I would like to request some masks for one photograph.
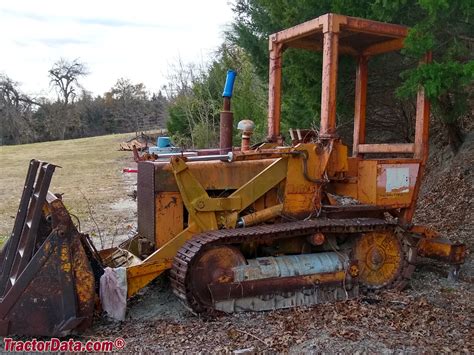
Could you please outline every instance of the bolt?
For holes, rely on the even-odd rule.
[[[349,270],[349,274],[353,277],[357,277],[359,273],[359,269],[358,266],[353,264],[353,265],[350,266]]]

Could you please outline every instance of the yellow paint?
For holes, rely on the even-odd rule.
[[[400,270],[403,259],[400,242],[396,236],[391,230],[384,232],[375,232],[367,233],[360,237],[356,242],[356,246],[354,251],[355,257],[359,265],[359,280],[365,284],[374,287],[381,287],[393,281],[397,276]]]
[[[179,192],[158,192],[155,197],[155,227],[155,247],[159,248],[165,244],[171,239],[182,231],[184,222],[183,219],[183,209],[184,207],[182,198]]]
[[[195,204],[201,200],[207,202],[213,199],[208,196],[206,192],[187,167],[186,163],[178,157],[172,163],[182,200],[189,214],[190,222],[188,227],[160,247],[141,264],[127,268],[128,292],[128,297],[132,296],[167,269],[171,268],[173,258],[184,243],[196,234],[205,231],[217,229],[218,216],[223,205],[217,205],[217,211],[196,211]],[[237,214],[263,196],[285,178],[287,163],[285,157],[277,160],[228,197],[233,201],[225,205],[232,209],[226,212],[224,218],[225,223],[231,223],[232,227],[235,226]],[[234,201],[240,201],[238,211],[232,210],[236,207]]]
[[[61,249],[61,256],[60,254],[61,262],[61,266],[62,270],[68,273],[71,271],[71,264],[69,258],[69,249],[67,245],[63,245]]]
[[[343,144],[339,141],[335,141],[333,147],[332,152],[331,152],[327,166],[327,170],[329,177],[338,176],[342,173],[347,173],[349,170],[348,155],[348,151],[347,146]]]
[[[319,209],[321,201],[320,195],[321,189],[321,185],[311,181],[308,179],[323,179],[322,173],[326,166],[330,152],[319,148],[313,144],[299,144],[295,147],[295,151],[301,152],[303,154],[291,155],[288,159],[288,163],[283,209],[283,214],[296,218],[306,218]],[[304,174],[304,167],[305,163],[307,168],[307,175]]]
[[[359,161],[358,168],[358,200],[363,203],[370,204],[375,204],[377,195],[376,192],[377,165],[377,161],[369,160],[364,161]]]
[[[152,254],[141,264],[129,267],[127,269],[128,297],[132,296],[142,288],[146,286],[150,282],[157,277],[164,271],[171,268],[173,259],[177,252],[185,242],[198,232],[202,231],[192,222],[189,227],[184,230]]]
[[[174,170],[175,178],[181,194],[181,196],[190,216],[200,228],[202,230],[214,230],[218,228],[216,216],[214,212],[210,211],[197,211],[194,207],[194,202],[203,201],[210,198],[201,184],[197,181],[188,168],[186,163],[182,158],[176,157],[171,160],[171,164]]]
[[[268,165],[263,165],[254,160],[228,163],[216,162],[201,164],[188,163],[180,157],[175,157],[164,170],[172,169],[178,191],[158,192],[155,198],[156,251],[141,264],[129,267],[127,271],[129,289],[127,294],[131,296],[164,271],[171,268],[174,256],[186,241],[199,233],[220,228],[235,228],[237,220],[243,211],[250,207],[255,213],[282,204],[282,214],[299,218],[306,218],[315,213],[321,205],[321,183],[329,178],[330,182],[325,185],[327,191],[355,198],[364,204],[380,204],[380,194],[377,190],[378,168],[380,164],[403,164],[392,160],[368,160],[347,157],[347,147],[337,140],[325,144],[307,143],[291,148],[272,148],[282,157],[272,160],[260,158]],[[369,234],[359,240],[359,257],[362,264],[359,271],[365,281],[376,285],[385,282],[395,274],[401,257],[396,238],[382,234]],[[226,171],[235,166],[238,164],[246,176],[253,176],[239,186],[231,186],[236,189],[230,196],[213,198],[208,195],[207,190],[213,190],[212,186],[219,186],[221,190],[228,180],[229,174],[223,174],[222,169]],[[188,213],[188,227],[183,230],[183,213],[185,207]],[[374,261],[382,255],[386,262],[375,267]],[[400,199],[395,198],[390,200],[390,206],[396,206]],[[307,169],[305,174],[304,165],[305,160]]]
[[[79,239],[75,238],[73,249],[74,250],[73,257],[73,270],[75,282],[76,293],[78,297],[80,308],[92,307],[94,303],[95,293],[95,279],[86,254],[81,244]]]

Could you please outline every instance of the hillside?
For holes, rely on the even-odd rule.
[[[451,239],[457,239],[468,243],[471,249],[474,245],[474,211],[473,207],[474,199],[474,132],[470,132],[459,152],[455,156],[450,149],[445,148],[433,147],[421,192],[421,198],[417,206],[416,223],[427,223],[442,232]]]

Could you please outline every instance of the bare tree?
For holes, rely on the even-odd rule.
[[[57,61],[49,71],[50,82],[56,89],[59,95],[58,101],[62,101],[66,106],[69,103],[73,103],[76,96],[77,87],[79,87],[78,78],[88,75],[88,71],[86,65],[77,59],[70,61],[63,58]]]
[[[77,59],[70,61],[63,58],[57,61],[49,71],[50,83],[56,90],[58,94],[58,100],[49,108],[48,117],[49,115],[48,126],[48,130],[54,138],[63,140],[73,132],[80,129],[80,119],[74,104],[79,91],[82,89],[78,81],[79,78],[87,75],[88,73],[86,65]]]
[[[174,139],[178,141],[183,145],[189,145],[200,148],[209,147],[217,144],[218,135],[216,128],[216,122],[220,109],[221,101],[218,95],[212,92],[215,84],[213,81],[211,66],[207,63],[203,62],[190,64],[185,64],[180,58],[175,66],[173,65],[168,76],[168,85],[164,87],[168,100],[178,107],[185,119],[187,127],[185,132],[179,132],[179,134],[175,134]],[[222,84],[220,82],[216,84],[219,89]]]
[[[0,144],[11,144],[26,143],[32,141],[35,135],[34,129],[32,126],[32,116],[34,111],[33,106],[42,106],[38,102],[21,92],[19,88],[19,84],[5,75],[0,75]]]
[[[129,132],[133,130],[137,132],[148,129],[163,127],[167,114],[167,99],[160,93],[150,94],[143,83],[134,84],[129,79],[119,79],[113,88],[103,96],[94,97],[81,86],[78,81],[87,74],[86,66],[77,60],[71,61],[61,59],[53,65],[49,71],[50,83],[57,91],[57,99],[50,100],[46,98],[36,97],[31,97],[23,93],[19,84],[5,75],[0,74],[0,145],[9,144],[19,144],[37,141],[69,139],[99,134]]]
[[[145,86],[143,83],[134,84],[128,79],[120,78],[111,89],[110,93],[105,93],[110,95],[112,112],[117,124],[128,130],[133,130],[138,133],[145,126],[145,122],[149,120],[150,116],[154,116],[156,114],[150,110],[150,105],[149,96]]]

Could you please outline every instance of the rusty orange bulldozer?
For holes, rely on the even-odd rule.
[[[13,232],[2,251],[0,282],[0,330],[2,334],[62,336],[89,327],[99,299],[108,304],[107,295],[116,290],[104,290],[99,279],[120,269],[124,276],[124,298],[130,298],[168,269],[175,295],[194,313],[260,311],[345,300],[373,290],[403,288],[413,274],[417,256],[436,258],[457,268],[465,261],[465,245],[444,240],[436,231],[412,222],[428,155],[429,104],[421,87],[418,93],[414,142],[399,144],[371,144],[366,141],[366,97],[369,59],[379,54],[400,50],[408,31],[407,27],[334,14],[327,14],[270,36],[268,135],[266,142],[252,146],[250,142],[254,124],[243,119],[236,127],[242,131],[241,147],[232,146],[234,124],[231,102],[234,73],[230,71],[223,94],[224,107],[221,113],[220,147],[188,153],[178,152],[139,162],[137,193],[138,235],[118,248],[97,251],[86,234],[78,232],[60,198],[48,191],[55,165],[31,160]],[[286,144],[280,130],[283,53],[288,47],[323,52],[320,131],[298,128],[290,129],[291,143]],[[352,154],[336,132],[336,89],[339,55],[352,56],[357,64]],[[431,61],[428,52],[423,61]]]

